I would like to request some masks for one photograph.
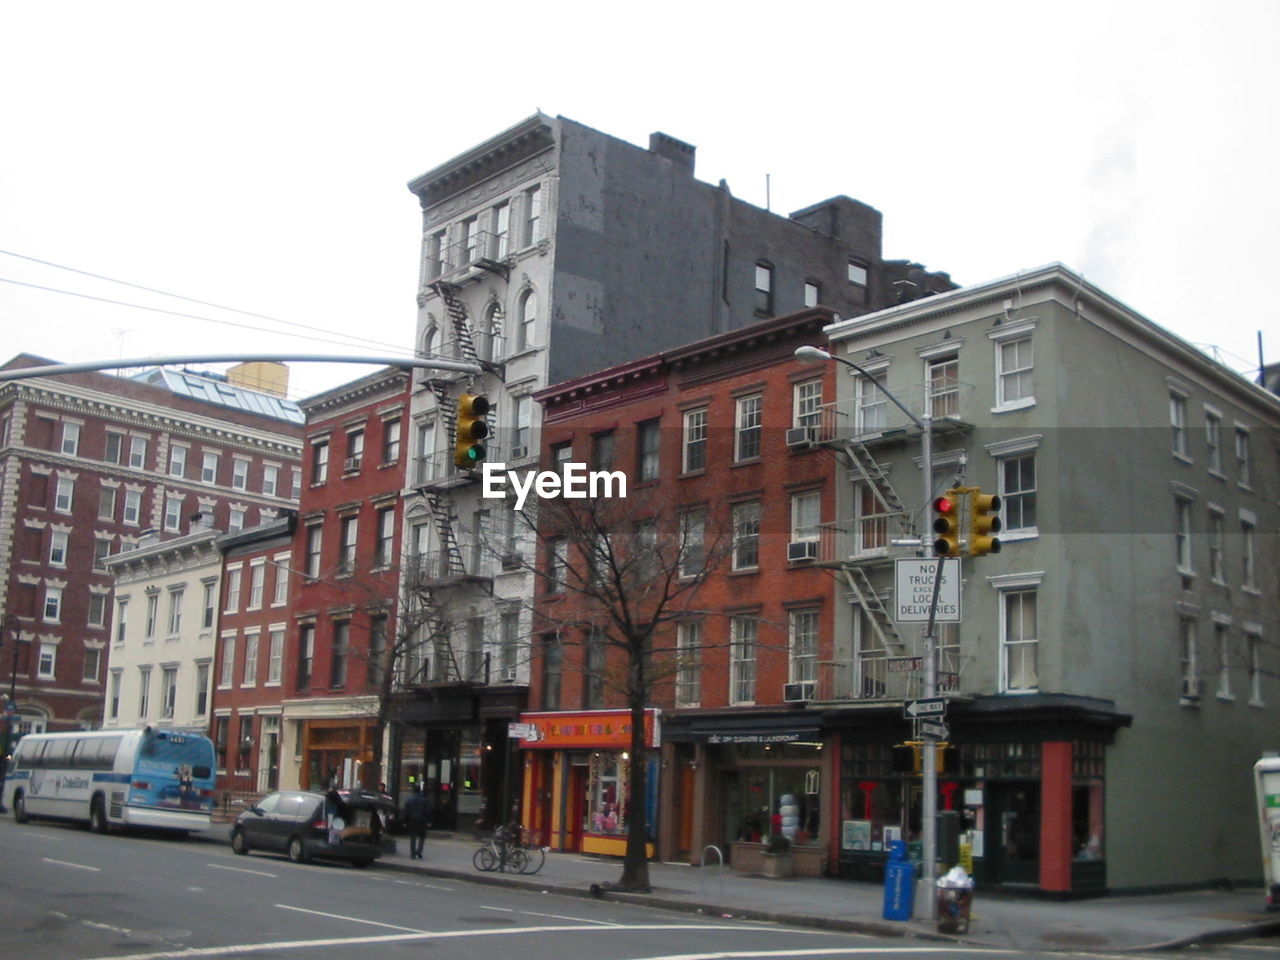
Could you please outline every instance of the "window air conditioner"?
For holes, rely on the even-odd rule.
[[[784,701],[789,702],[801,702],[813,700],[815,683],[810,681],[808,682],[801,682],[784,684]]]
[[[528,456],[528,446],[516,446],[512,448],[510,457],[512,461],[521,460]]]
[[[785,436],[786,445],[790,448],[801,448],[813,445],[816,441],[816,429],[810,426],[802,426],[787,429]]]
[[[1183,699],[1195,700],[1200,698],[1203,690],[1203,683],[1200,677],[1192,676],[1185,676],[1182,682],[1182,695]]]
[[[787,553],[788,561],[792,563],[817,560],[819,542],[815,540],[789,542]]]
[[[362,459],[360,456],[353,456],[351,457],[347,457],[344,461],[344,472],[351,472],[360,471]]]

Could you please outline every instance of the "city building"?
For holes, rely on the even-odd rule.
[[[105,565],[107,556],[140,547],[151,534],[168,541],[201,532],[193,524],[197,515],[218,531],[234,530],[277,517],[296,503],[302,414],[289,400],[240,385],[236,369],[227,376],[156,370],[128,378],[96,373],[48,375],[0,383],[0,608],[18,619],[19,642],[3,667],[13,671],[20,731],[92,728],[103,723],[109,631],[113,610],[112,578]],[[48,365],[49,361],[21,353],[3,366],[7,370]]]
[[[785,217],[734,198],[724,180],[716,186],[694,178],[695,147],[658,132],[644,149],[562,117],[537,114],[415,179],[409,185],[423,208],[423,234],[416,342],[420,354],[478,360],[486,372],[477,376],[431,372],[415,374],[411,403],[413,467],[407,481],[405,512],[409,550],[422,560],[415,575],[450,643],[439,646],[419,676],[412,762],[422,742],[440,823],[468,827],[519,793],[509,776],[514,754],[505,729],[521,713],[533,624],[527,598],[533,595],[531,530],[511,505],[482,499],[476,471],[455,466],[453,447],[459,397],[480,395],[488,401],[487,461],[526,469],[538,460],[541,410],[532,394],[551,384],[821,303],[845,318],[952,288],[949,278],[907,261],[886,261],[881,254],[881,213],[849,197],[835,197]]]
[[[242,740],[248,723],[252,739],[274,731],[278,715],[280,785],[287,788],[323,788],[333,785],[376,787],[385,777],[382,754],[384,733],[396,734],[389,712],[397,680],[413,650],[416,637],[405,637],[397,614],[401,576],[401,501],[405,464],[403,436],[410,378],[401,370],[385,369],[303,400],[305,478],[290,552],[291,586],[282,688],[260,687],[252,700],[241,695],[237,705]]]
[[[921,777],[894,759],[921,732],[903,718],[903,701],[922,697],[922,624],[895,622],[894,560],[918,552],[893,540],[933,540],[922,471],[930,469],[932,494],[973,486],[1001,498],[1000,552],[969,555],[981,532],[961,527],[961,620],[939,625],[937,692],[947,700],[938,731],[952,745],[938,777],[937,809],[954,813],[979,885],[1064,895],[1256,880],[1259,854],[1249,770],[1263,751],[1277,749],[1278,657],[1277,453],[1280,401],[1058,263],[831,324],[827,331],[840,386],[816,439],[839,453],[838,517],[821,535],[819,562],[834,570],[850,602],[836,603],[835,654],[818,668],[816,698],[809,709],[821,722],[840,790],[830,818],[842,824],[829,858],[841,875],[878,879],[892,839],[915,839],[920,831]],[[931,417],[932,456],[924,464],[919,423]],[[909,418],[891,402],[886,391],[913,412]]]
[[[543,407],[544,464],[582,463],[627,475],[626,499],[607,520],[623,538],[628,528],[650,531],[633,546],[642,556],[604,561],[636,573],[617,590],[630,598],[652,584],[704,576],[652,638],[650,704],[661,716],[653,721],[646,816],[658,857],[696,863],[707,844],[718,845],[737,869],[758,869],[767,836],[782,830],[792,841],[797,871],[818,876],[839,826],[832,822],[834,765],[824,743],[821,714],[807,708],[816,700],[819,666],[833,658],[836,594],[830,570],[817,566],[820,536],[837,514],[834,457],[815,443],[825,410],[835,404],[836,369],[815,368],[795,359],[796,347],[822,340],[833,311],[812,307],[554,385],[534,394]],[[621,855],[625,841],[630,713],[618,681],[629,673],[616,641],[622,605],[602,604],[588,584],[560,571],[538,578],[529,711],[520,718],[531,732],[524,740],[524,819],[555,848]],[[595,536],[564,532],[558,511],[543,507],[540,517],[541,566],[587,569],[594,563]],[[656,549],[665,529],[679,529],[687,540],[682,554]],[[625,614],[642,621],[661,613],[642,604]]]

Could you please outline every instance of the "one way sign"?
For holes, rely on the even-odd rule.
[[[903,709],[905,719],[915,719],[923,717],[940,717],[945,715],[946,707],[946,701],[943,697],[904,701]]]

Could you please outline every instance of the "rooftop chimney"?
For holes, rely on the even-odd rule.
[[[650,135],[649,151],[670,160],[678,167],[692,176],[694,171],[696,147],[661,132],[655,132]]]

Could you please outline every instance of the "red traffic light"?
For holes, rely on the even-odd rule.
[[[949,497],[945,496],[938,496],[933,502],[933,509],[940,514],[947,514],[953,512],[956,508],[956,502]]]

